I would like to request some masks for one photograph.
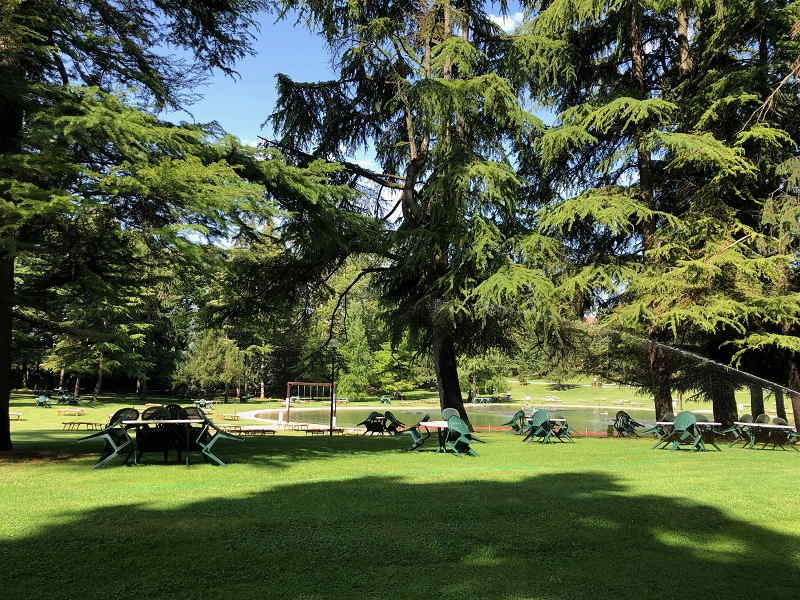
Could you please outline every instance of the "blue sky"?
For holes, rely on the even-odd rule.
[[[198,91],[204,97],[188,108],[192,115],[181,112],[171,112],[163,114],[163,118],[174,121],[186,121],[205,122],[216,120],[227,131],[241,138],[244,142],[256,144],[258,134],[267,134],[268,130],[262,131],[261,126],[274,109],[276,97],[275,78],[276,73],[284,73],[298,81],[315,81],[333,78],[334,74],[330,68],[328,51],[320,36],[310,33],[302,24],[294,25],[294,20],[286,20],[276,23],[274,15],[265,15],[259,19],[261,28],[254,43],[255,54],[244,59],[235,66],[241,77],[232,79],[220,73],[214,73],[206,86]],[[522,14],[514,10],[508,17],[495,16],[495,21],[508,31],[521,21]]]

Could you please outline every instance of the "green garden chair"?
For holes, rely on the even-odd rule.
[[[764,448],[770,442],[772,442],[774,448],[779,447],[784,450],[786,450],[785,445],[789,444],[792,449],[796,451],[799,451],[794,444],[800,439],[800,435],[796,430],[780,429],[770,430],[768,439],[764,444]],[[776,416],[772,421],[774,425],[788,426],[788,422],[784,419]]]
[[[131,408],[124,408],[116,411],[104,430],[89,435],[77,441],[82,442],[97,439],[102,439],[106,442],[103,454],[93,468],[97,468],[107,463],[115,457],[124,454],[126,456],[125,463],[126,465],[136,450],[135,442],[128,433],[129,426],[122,425],[122,421],[132,421],[140,419],[138,410]]]
[[[409,435],[412,441],[412,445],[403,451],[412,451],[421,447],[431,436],[430,431],[424,427],[424,423],[430,420],[430,416],[427,414],[417,423],[399,433],[402,435]],[[424,436],[418,431],[421,427],[425,429],[425,434]]]
[[[227,466],[213,451],[215,444],[220,440],[224,439],[243,442],[245,439],[227,433],[215,425],[205,414],[201,409],[194,408],[194,410],[189,412],[189,416],[194,419],[198,412],[204,422],[199,434],[195,441],[201,452],[205,457],[220,466]]]
[[[747,442],[744,447],[748,449],[755,449],[758,442],[763,441],[768,442],[770,436],[768,430],[757,427],[748,427],[745,432],[747,436]],[[770,424],[771,418],[765,414],[761,414],[756,416],[752,421],[756,424]]]
[[[613,426],[619,437],[640,437],[636,430],[636,427],[643,427],[643,425],[634,420],[626,411],[621,410],[616,413]]]
[[[510,426],[514,434],[518,435],[522,434],[523,430],[525,427],[525,414],[524,410],[520,409],[513,415],[509,421],[503,424],[503,426]]]
[[[671,450],[679,450],[681,445],[690,445],[695,451],[705,451],[702,435],[698,431],[696,425],[697,421],[696,417],[692,412],[685,411],[678,414],[675,418],[672,429],[667,436],[660,440],[656,447],[660,446],[665,448],[671,445]]]
[[[539,438],[539,443],[549,443],[553,434],[553,429],[548,411],[541,409],[534,412],[526,429],[527,434],[523,441],[527,441],[533,438]]]
[[[399,433],[398,429],[406,426],[390,411],[386,411],[384,414],[385,421],[384,422],[386,431],[393,435],[398,435]]]
[[[474,441],[485,443],[470,432],[468,427],[458,414],[450,417],[447,420],[448,425],[447,436],[445,443],[445,449],[449,450],[458,455],[465,454],[472,456],[476,456],[479,454],[471,448],[471,443]]]
[[[742,441],[747,441],[748,437],[744,427],[731,422],[731,424],[720,429],[714,430],[715,434],[721,437],[731,436],[733,438],[727,446],[731,447]],[[752,422],[752,415],[746,414],[740,417],[739,422]]]
[[[576,443],[573,437],[571,434],[571,430],[569,425],[566,420],[560,423],[556,423],[553,428],[553,434],[559,441],[563,443],[569,442]],[[559,414],[559,418],[562,418]]]
[[[454,408],[446,408],[442,410],[442,416],[443,420],[447,421],[451,416],[460,416],[460,414],[458,410]]]
[[[36,407],[52,407],[51,401],[49,397],[43,394],[35,398]]]

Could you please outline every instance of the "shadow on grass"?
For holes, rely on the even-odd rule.
[[[290,599],[387,598],[501,599],[518,598],[652,598],[686,596],[698,598],[779,598],[794,595],[798,578],[799,538],[777,533],[755,523],[733,519],[717,508],[660,495],[635,495],[605,473],[546,474],[516,482],[445,480],[412,484],[398,478],[375,477],[287,485],[246,496],[200,500],[176,510],[161,510],[141,504],[111,506],[58,516],[58,524],[45,524],[32,536],[0,541],[0,551],[5,558],[0,577],[6,598],[286,598]]]

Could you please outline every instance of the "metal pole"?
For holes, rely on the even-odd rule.
[[[333,347],[333,351],[331,369],[331,382],[330,393],[331,391],[330,409],[329,437],[333,437],[333,431],[336,420],[336,396],[335,389],[336,367],[336,346],[334,343]]]

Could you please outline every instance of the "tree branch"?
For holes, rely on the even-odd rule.
[[[404,189],[404,185],[390,180],[404,181],[402,176],[390,174],[380,174],[350,162],[342,160],[333,161],[325,159],[327,163],[336,164],[340,164],[352,173],[370,180],[380,185],[391,188],[400,190]],[[286,150],[304,158],[308,160],[312,160],[320,158],[287,145],[280,142],[258,136],[267,145]]]

